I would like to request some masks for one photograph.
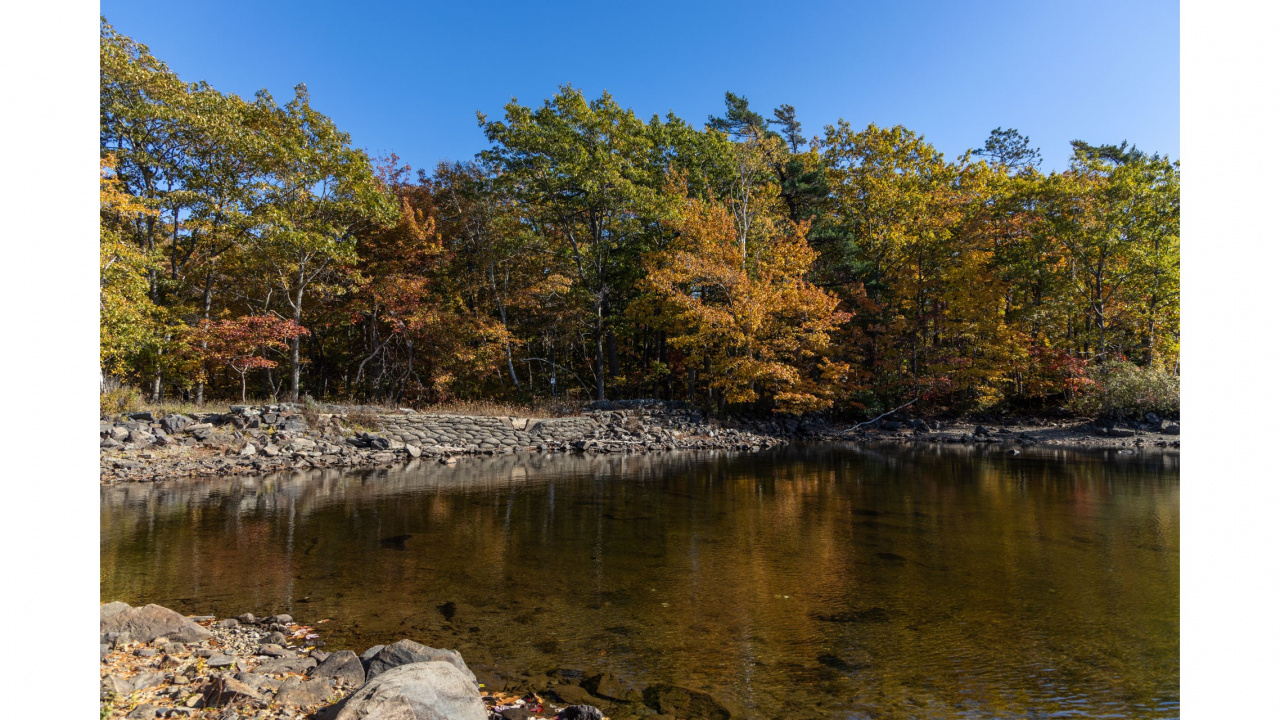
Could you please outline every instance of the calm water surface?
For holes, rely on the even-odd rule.
[[[660,680],[709,691],[755,718],[924,718],[1177,717],[1179,713],[1179,473],[1177,456],[1029,451],[1017,456],[952,449],[819,445],[758,454],[678,453],[642,456],[513,456],[462,460],[455,468],[423,463],[396,470],[298,474],[101,489],[101,600],[154,602],[194,613],[288,612],[321,628],[330,646],[356,649],[405,637],[461,651],[471,666],[499,682],[544,687],[555,668],[614,672],[638,689]]]

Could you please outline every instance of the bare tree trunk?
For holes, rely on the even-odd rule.
[[[550,347],[551,362],[550,369],[550,384],[553,398],[558,398],[558,391],[556,379],[556,346],[553,338]]]
[[[615,378],[620,376],[619,359],[616,338],[614,333],[611,331],[606,334],[608,358],[610,371],[609,372],[610,376]]]
[[[297,403],[299,398],[300,368],[300,336],[295,336],[291,342],[291,371],[290,402]],[[304,290],[304,273],[300,269],[299,276],[299,285],[296,299],[292,302],[293,318],[294,322],[300,325]]]
[[[202,317],[205,321],[210,319],[212,284],[212,271],[206,274],[206,280],[203,295],[203,310]],[[198,406],[203,406],[205,393],[205,372],[204,362],[202,358],[200,379],[196,385],[196,397],[195,404]],[[200,346],[202,350],[207,349],[207,341],[202,340]]]
[[[595,366],[597,390],[597,400],[605,400],[604,360],[605,356],[602,302],[596,301],[596,323],[594,335],[596,347]]]

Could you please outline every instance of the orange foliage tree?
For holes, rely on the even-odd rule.
[[[673,223],[680,236],[665,250],[650,258],[645,284],[654,297],[671,334],[670,343],[683,352],[687,363],[702,369],[708,387],[721,404],[767,402],[775,412],[803,412],[828,408],[845,383],[848,367],[827,358],[833,331],[851,316],[837,310],[838,298],[804,280],[817,255],[804,239],[807,225],[783,221],[771,232],[744,247],[733,216],[723,204],[689,198]]]
[[[292,320],[271,316],[246,316],[238,318],[218,321],[204,320],[192,330],[192,347],[204,360],[224,365],[238,374],[241,381],[241,402],[246,402],[246,387],[247,375],[251,370],[277,367],[277,362],[262,355],[269,350],[284,351],[293,339],[310,334],[308,330]]]

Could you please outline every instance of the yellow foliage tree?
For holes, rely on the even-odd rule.
[[[158,325],[155,308],[148,294],[147,272],[153,261],[135,244],[128,241],[121,229],[122,225],[138,218],[157,214],[155,210],[148,209],[139,199],[122,191],[114,174],[114,158],[108,154],[100,162],[100,366],[104,375],[120,375],[127,371],[132,358],[156,332]]]
[[[707,386],[717,394],[721,403],[752,403],[765,399],[778,412],[803,412],[828,408],[845,383],[848,366],[827,359],[832,332],[850,316],[837,310],[838,298],[808,283],[804,278],[817,256],[805,240],[806,224],[798,225],[785,220],[772,224],[776,231],[759,239],[744,255],[739,229],[730,210],[718,202],[688,199],[673,222],[679,235],[668,248],[650,258],[645,286],[656,298],[673,346],[685,353],[687,362],[705,373]]]

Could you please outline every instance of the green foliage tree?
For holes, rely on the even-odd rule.
[[[782,103],[766,119],[742,96],[726,92],[724,112],[697,128],[671,113],[643,120],[606,93],[593,101],[568,85],[537,107],[508,103],[501,119],[478,118],[490,146],[472,161],[444,164],[414,179],[394,156],[378,167],[312,102],[301,84],[283,106],[264,91],[247,100],[181,79],[144,47],[102,21],[100,43],[101,149],[100,324],[102,372],[146,387],[153,400],[175,392],[202,402],[208,392],[247,396],[251,380],[270,396],[315,395],[402,402],[494,397],[589,397],[683,396],[714,407],[785,411],[890,407],[914,396],[920,408],[955,412],[1074,402],[1074,408],[1168,404],[1176,390],[1179,344],[1179,164],[1131,146],[1073,141],[1073,162],[1064,172],[1042,173],[1040,151],[1015,129],[996,128],[982,146],[951,160],[905,126],[853,128],[843,119],[806,139],[796,108]],[[227,343],[213,327],[250,335],[255,319],[272,318],[309,332],[274,334],[229,374],[213,372]]]

